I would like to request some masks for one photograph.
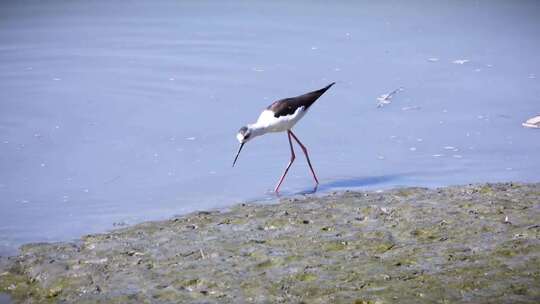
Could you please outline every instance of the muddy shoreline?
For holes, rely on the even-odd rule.
[[[490,303],[534,303],[540,301],[540,184],[505,183],[461,186],[435,189],[406,188],[377,192],[353,192],[337,193],[322,197],[310,196],[284,199],[274,205],[240,204],[226,211],[199,212],[164,221],[148,222],[102,234],[86,235],[77,243],[29,244],[22,247],[19,256],[0,259],[0,293],[8,293],[15,303],[168,303],[172,302],[191,303],[451,303],[459,302]]]

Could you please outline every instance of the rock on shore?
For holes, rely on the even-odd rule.
[[[506,183],[462,186],[437,189],[407,188],[377,192],[344,192],[321,197],[312,196],[285,199],[274,205],[242,204],[225,211],[199,212],[165,221],[149,222],[103,234],[85,236],[77,243],[31,244],[22,247],[19,256],[0,260],[0,292],[9,293],[15,302],[28,303],[66,302],[77,303],[396,303],[454,303],[459,302],[482,303],[539,303],[540,296],[540,184],[518,184]]]

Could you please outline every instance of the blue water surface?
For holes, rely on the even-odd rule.
[[[290,156],[286,134],[270,134],[247,143],[235,168],[230,167],[238,144],[234,135],[242,125],[255,121],[260,111],[276,99],[298,95],[336,81],[336,85],[322,97],[294,130],[310,150],[311,158],[321,182],[318,193],[347,189],[381,189],[397,186],[439,186],[480,182],[513,181],[540,182],[540,130],[522,128],[521,122],[540,113],[540,2],[536,1],[158,1],[51,1],[4,1],[0,3],[0,254],[12,254],[17,246],[25,242],[70,240],[85,234],[152,219],[160,219],[197,210],[226,207],[245,200],[275,200],[271,192]],[[309,192],[314,183],[299,148],[296,160],[282,188],[284,195]],[[403,87],[386,105],[377,108],[377,97]]]

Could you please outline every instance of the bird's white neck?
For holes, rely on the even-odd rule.
[[[269,132],[270,132],[269,128],[266,126],[259,123],[256,123],[252,124],[248,124],[247,126],[251,132],[252,135],[251,136],[252,138],[258,136],[263,135]]]

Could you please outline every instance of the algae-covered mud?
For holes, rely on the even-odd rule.
[[[0,260],[0,293],[9,293],[15,302],[28,303],[46,302],[109,303],[349,303],[454,303],[458,302],[491,303],[540,302],[540,184],[516,184],[508,183],[464,186],[436,189],[408,188],[377,192],[348,192],[319,197],[286,198],[274,205],[242,204],[225,211],[201,212],[159,222],[149,222],[104,234],[84,236],[79,243],[34,244],[23,246],[19,256]]]

